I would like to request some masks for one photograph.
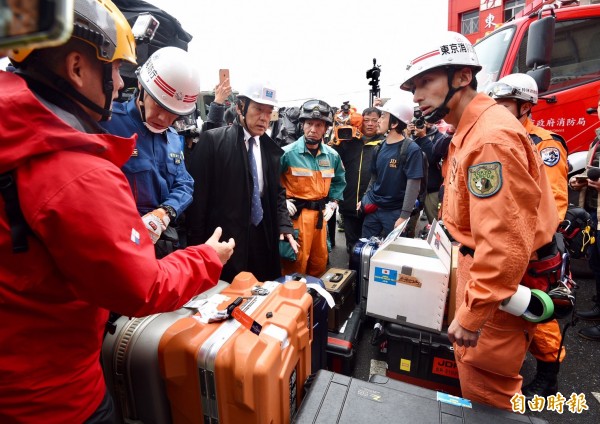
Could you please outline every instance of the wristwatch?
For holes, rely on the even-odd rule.
[[[177,215],[176,211],[175,210],[172,206],[166,205],[159,205],[159,208],[161,208],[165,210],[168,214],[171,221],[173,221],[176,219]]]

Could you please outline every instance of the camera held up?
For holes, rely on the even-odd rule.
[[[411,123],[414,124],[415,128],[419,130],[425,128],[425,119],[421,110],[417,108],[416,108],[414,112],[414,115],[412,120]],[[412,135],[415,135],[415,130],[411,131]]]

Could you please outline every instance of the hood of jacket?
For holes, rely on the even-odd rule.
[[[0,173],[5,173],[36,157],[64,150],[80,151],[105,158],[120,167],[129,159],[133,150],[137,136],[133,135],[129,138],[123,138],[108,134],[90,134],[77,130],[61,119],[43,104],[29,88],[24,80],[17,75],[8,72],[0,71],[0,86],[2,90],[0,105],[0,147],[2,151],[0,158]]]

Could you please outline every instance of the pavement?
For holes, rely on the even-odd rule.
[[[561,366],[559,377],[559,391],[568,400],[573,392],[577,395],[583,394],[588,408],[579,414],[570,412],[566,404],[562,414],[552,411],[532,412],[533,416],[546,420],[551,424],[580,424],[600,424],[600,343],[583,339],[576,334],[578,330],[591,324],[580,321],[575,326],[567,329],[565,340],[567,354]],[[380,352],[378,348],[370,344],[372,321],[367,318],[360,333],[354,368],[352,374],[353,378],[367,381],[372,373],[385,374],[386,354]],[[577,309],[585,310],[592,306],[592,297],[595,293],[595,286],[585,262],[578,261],[573,267],[575,279],[579,286],[577,293]],[[349,257],[346,251],[344,233],[336,231],[336,242],[330,254],[330,267],[348,268]],[[526,384],[534,378],[536,363],[534,358],[528,353],[521,372]],[[562,329],[568,323],[569,319],[564,319],[560,321]],[[420,221],[421,226],[427,222]]]

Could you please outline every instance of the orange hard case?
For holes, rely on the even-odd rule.
[[[289,423],[300,404],[304,383],[310,372],[311,360],[313,301],[303,282],[288,282],[284,285],[273,282],[259,283],[252,274],[243,272],[221,294],[229,297],[217,309],[224,309],[239,296],[245,298],[240,308],[263,328],[258,335],[236,320],[230,319],[224,322],[204,324],[198,318],[198,314],[179,320],[164,333],[159,344],[159,363],[166,386],[174,424],[210,422],[255,424],[272,423]],[[269,294],[253,295],[252,289],[256,286],[263,288]]]

